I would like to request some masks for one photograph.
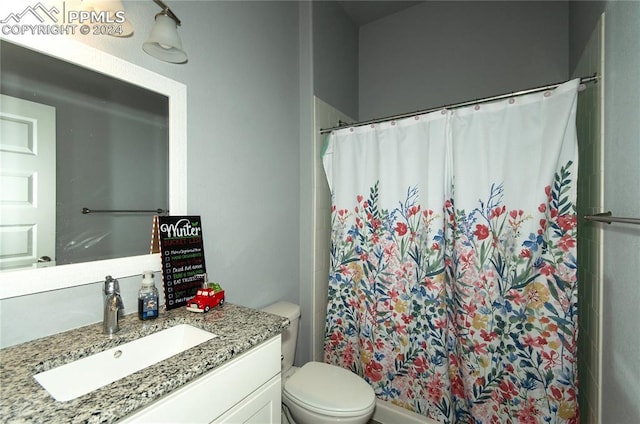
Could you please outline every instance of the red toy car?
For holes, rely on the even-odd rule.
[[[212,308],[219,305],[223,305],[225,301],[225,291],[221,288],[219,284],[214,283],[210,283],[208,288],[198,289],[194,298],[190,299],[187,303],[187,310],[202,313],[207,312]]]

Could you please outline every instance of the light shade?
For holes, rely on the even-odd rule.
[[[143,45],[143,50],[150,55],[167,62],[176,63],[185,63],[187,60],[187,56],[182,47],[181,40],[177,32],[177,22],[162,12],[156,15],[154,26],[148,39]]]

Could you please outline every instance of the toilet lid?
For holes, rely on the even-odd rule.
[[[288,379],[284,387],[284,391],[292,400],[310,407],[316,410],[340,413],[351,413],[355,414],[368,410],[375,402],[375,395],[373,390],[365,381],[355,374],[345,369],[335,366],[318,362],[309,362],[303,366]]]

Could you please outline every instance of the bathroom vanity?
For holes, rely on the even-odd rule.
[[[281,331],[289,325],[288,319],[260,311],[228,303],[205,314],[194,314],[182,308],[161,313],[159,318],[151,321],[140,321],[135,314],[126,315],[120,322],[120,331],[111,337],[103,334],[101,322],[0,350],[0,416],[3,422],[59,422],[82,423],[149,422],[280,422],[281,376]],[[68,364],[107,350],[119,347],[136,340],[184,324],[213,333],[215,337],[107,385],[67,401],[57,401],[35,380],[34,375]]]

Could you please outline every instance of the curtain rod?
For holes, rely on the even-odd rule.
[[[564,83],[563,82],[527,89],[521,91],[508,93],[475,100],[458,103],[421,110],[407,113],[389,116],[350,124],[339,121],[339,125],[334,127],[319,130],[321,134],[329,133],[335,130],[350,127],[356,127],[383,122],[393,120],[411,117],[444,109],[454,109],[477,104],[481,104],[504,99],[553,89]],[[585,84],[599,81],[599,77],[595,74],[591,76],[580,78],[580,84]]]
[[[170,211],[159,208],[154,210],[119,210],[115,209],[103,210],[92,209],[85,207],[81,209],[82,214],[105,213],[149,213],[160,214],[167,213]]]
[[[610,225],[612,222],[623,223],[640,225],[640,218],[636,218],[616,217],[612,216],[611,211],[592,215],[588,215],[584,216],[584,220],[599,222],[604,222]]]

